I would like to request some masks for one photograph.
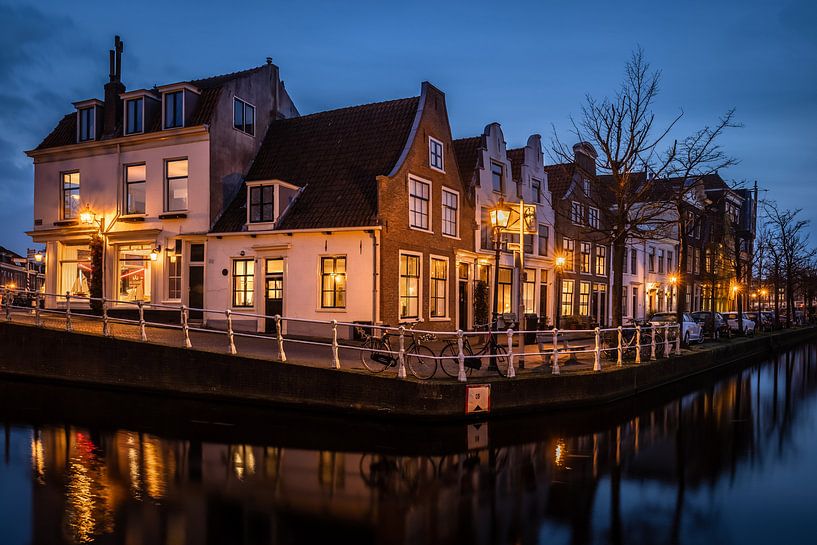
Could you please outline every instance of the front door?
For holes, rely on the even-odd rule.
[[[192,309],[202,309],[204,304],[203,296],[204,292],[203,286],[204,282],[204,244],[191,244],[190,249],[190,261],[188,275],[188,306]],[[202,310],[191,310],[189,313],[189,318],[195,320],[201,320],[203,316]]]
[[[458,281],[459,289],[458,296],[459,314],[459,329],[464,331],[468,329],[468,281]]]
[[[283,315],[284,287],[283,259],[276,258],[266,260],[265,269],[265,310],[264,314],[267,316]],[[266,318],[265,331],[268,333],[277,333],[275,320],[271,318]]]

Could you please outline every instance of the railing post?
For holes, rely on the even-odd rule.
[[[466,382],[467,378],[466,376],[465,365],[464,366],[465,360],[464,349],[463,332],[460,328],[457,331],[458,359],[458,381],[462,382]]]
[[[190,339],[188,317],[189,317],[188,312],[186,305],[181,305],[181,318],[184,340],[184,348],[192,348],[192,344]]]
[[[38,327],[42,327],[43,325],[41,317],[40,304],[40,296],[38,292],[35,296],[35,325]]]
[[[276,314],[274,317],[276,325],[276,334],[278,349],[279,360],[286,363],[286,354],[284,348],[284,340],[282,330],[282,320],[280,315]]]
[[[398,364],[398,378],[402,379],[406,378],[405,357],[405,327],[401,325],[399,328],[399,341]]]
[[[146,342],[147,340],[144,315],[144,306],[143,301],[138,301],[137,303],[139,315],[139,324],[140,338],[142,342]]]
[[[671,350],[670,346],[669,335],[671,324],[667,324],[665,327],[664,346],[664,351],[665,357],[669,358],[671,355]]]
[[[337,321],[338,320],[334,319],[331,321],[332,325],[332,346],[333,368],[336,369],[340,369],[339,351],[338,336],[337,325]]]
[[[676,339],[676,355],[679,356],[681,355],[681,338],[680,340],[681,334],[681,324],[678,324],[678,333]]]
[[[111,335],[110,332],[108,309],[107,302],[103,296],[102,301],[103,323],[103,336],[109,337]]]
[[[73,330],[71,314],[71,297],[70,292],[66,292],[66,331],[72,332]]]
[[[552,356],[553,363],[552,370],[552,374],[556,375],[560,374],[559,360],[558,339],[558,332],[557,328],[552,328],[552,345],[553,343]]]
[[[623,363],[623,339],[622,326],[619,325],[617,328],[617,366],[621,367]]]
[[[508,371],[508,378],[515,378],[516,375],[515,370],[514,361],[515,355],[513,349],[513,336],[514,332],[513,329],[509,328],[506,333],[507,334],[509,366]]]
[[[637,324],[636,327],[636,352],[635,363],[640,365],[641,361],[641,326]]]
[[[651,324],[650,326],[651,338],[651,351],[650,360],[655,362],[656,358],[656,341],[655,337],[656,333],[656,329],[655,325]]]
[[[600,328],[596,327],[594,330],[594,362],[593,371],[600,371],[602,370],[600,358],[600,349],[601,351],[600,342]]]
[[[235,355],[237,352],[234,340],[233,326],[232,321],[232,312],[228,308],[225,312],[226,316],[227,327],[228,343],[228,350],[231,355]]]

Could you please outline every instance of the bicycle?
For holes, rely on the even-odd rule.
[[[396,351],[391,348],[390,338],[400,336],[392,330],[386,330],[381,337],[368,333],[362,328],[356,328],[364,340],[361,346],[360,359],[365,368],[375,374],[383,372],[389,367],[396,366],[399,360],[399,356]],[[405,349],[405,363],[412,375],[419,379],[424,380],[431,378],[436,372],[438,364],[434,352],[423,344],[437,338],[432,334],[418,335],[412,330],[421,322],[417,321],[408,326],[405,330],[411,334],[411,341]]]
[[[470,336],[463,335],[463,352],[465,356],[464,368],[469,377],[474,370],[482,368],[482,357],[490,354],[496,357],[487,358],[489,365],[493,359],[500,376],[507,377],[509,370],[509,359],[506,354],[505,348],[498,343],[496,333],[491,326],[487,330],[488,340],[475,352],[470,342]],[[439,364],[445,374],[453,378],[457,378],[459,373],[459,348],[457,339],[449,339],[440,352],[440,359]],[[490,326],[494,324],[484,324]]]

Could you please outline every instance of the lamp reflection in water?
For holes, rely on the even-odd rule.
[[[42,485],[45,484],[45,475],[44,452],[42,440],[40,432],[35,430],[31,442],[31,448],[32,468],[36,476],[37,483]]]
[[[561,438],[557,440],[555,450],[554,463],[557,468],[561,468],[565,467],[565,462],[567,454],[567,447],[566,443],[564,439]]]
[[[114,491],[104,462],[97,457],[96,446],[84,433],[76,433],[72,446],[72,451],[68,466],[66,490],[66,509],[63,521],[63,533],[68,540],[75,543],[91,543],[98,535],[112,533],[114,526]]]

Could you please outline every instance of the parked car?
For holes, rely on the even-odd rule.
[[[683,321],[681,325],[681,337],[682,341],[685,345],[689,345],[691,341],[696,341],[703,344],[704,336],[702,326],[695,321],[688,313],[683,313]],[[677,323],[677,317],[675,312],[660,312],[652,315],[649,320],[649,324],[659,326],[671,323]]]
[[[691,314],[692,319],[702,327],[704,335],[709,337],[716,341],[723,337],[731,338],[731,329],[728,323],[719,312],[706,312],[702,311],[692,313]]]
[[[754,321],[756,326],[757,330],[762,331],[767,331],[771,329],[773,321],[773,319],[765,315],[765,313],[761,312],[750,311],[745,313],[745,314],[750,320]]]
[[[770,330],[774,328],[775,324],[775,316],[773,311],[762,311],[761,314],[766,324],[767,323]]]
[[[727,321],[732,331],[736,333],[741,333],[744,335],[754,335],[756,328],[755,322],[748,317],[746,313],[742,314],[743,331],[739,331],[738,316],[738,312],[730,312],[722,314]]]

